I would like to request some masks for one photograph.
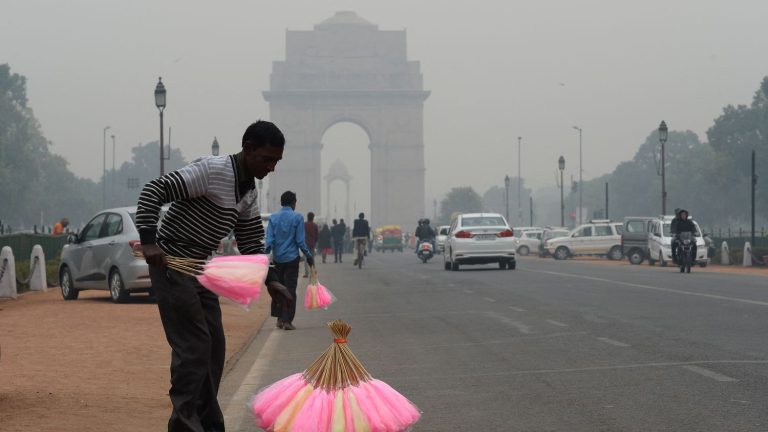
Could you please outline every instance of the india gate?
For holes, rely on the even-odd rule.
[[[270,193],[278,197],[285,189],[298,193],[299,211],[319,213],[322,203],[323,175],[321,169],[322,145],[321,140],[325,132],[337,123],[348,122],[360,126],[368,136],[370,154],[371,208],[366,215],[373,225],[396,224],[413,229],[417,220],[425,216],[425,175],[423,129],[423,105],[430,93],[423,90],[423,81],[419,62],[407,60],[406,31],[383,30],[352,12],[338,12],[332,17],[314,26],[314,30],[286,32],[286,60],[273,62],[270,89],[262,93],[270,106],[271,120],[282,129],[286,138],[284,158],[270,178]]]

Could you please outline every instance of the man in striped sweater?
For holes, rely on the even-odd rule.
[[[234,230],[239,249],[242,254],[264,253],[264,231],[259,210],[254,178],[262,179],[275,169],[276,165],[282,158],[285,140],[281,131],[271,122],[259,121],[247,127],[242,139],[242,151],[233,155],[203,157],[182,168],[147,183],[140,194],[136,219],[144,254],[158,301],[159,312],[167,340],[172,350],[170,397],[173,409],[168,425],[169,432],[189,431],[200,432],[224,431],[224,420],[217,398],[225,357],[225,339],[218,296],[200,285],[195,278],[165,267],[165,256],[205,259],[216,250],[221,239]],[[270,294],[291,297],[286,288],[280,284],[271,269],[266,281]],[[158,223],[161,206],[171,203],[159,227]]]

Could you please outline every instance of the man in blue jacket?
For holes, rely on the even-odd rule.
[[[281,195],[281,209],[270,216],[265,245],[267,253],[272,252],[275,269],[279,281],[287,288],[291,295],[293,301],[289,302],[278,296],[272,298],[270,315],[277,318],[276,327],[287,330],[295,330],[292,322],[295,316],[297,296],[296,292],[298,279],[300,256],[300,251],[304,253],[309,266],[314,267],[313,256],[305,242],[304,217],[295,210],[297,200],[295,192],[287,191]]]

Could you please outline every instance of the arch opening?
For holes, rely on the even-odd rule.
[[[320,141],[323,145],[321,156],[321,169],[322,183],[320,200],[322,208],[319,214],[324,222],[334,219],[344,218],[347,225],[351,225],[351,221],[357,218],[358,213],[362,212],[366,214],[366,218],[370,220],[371,208],[371,166],[370,137],[364,127],[356,123],[344,120],[332,124],[325,130]]]

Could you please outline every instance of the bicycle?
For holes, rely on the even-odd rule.
[[[367,241],[367,238],[363,237],[355,238],[356,245],[357,257],[354,263],[360,269],[362,268],[363,260],[365,254],[365,250]]]

